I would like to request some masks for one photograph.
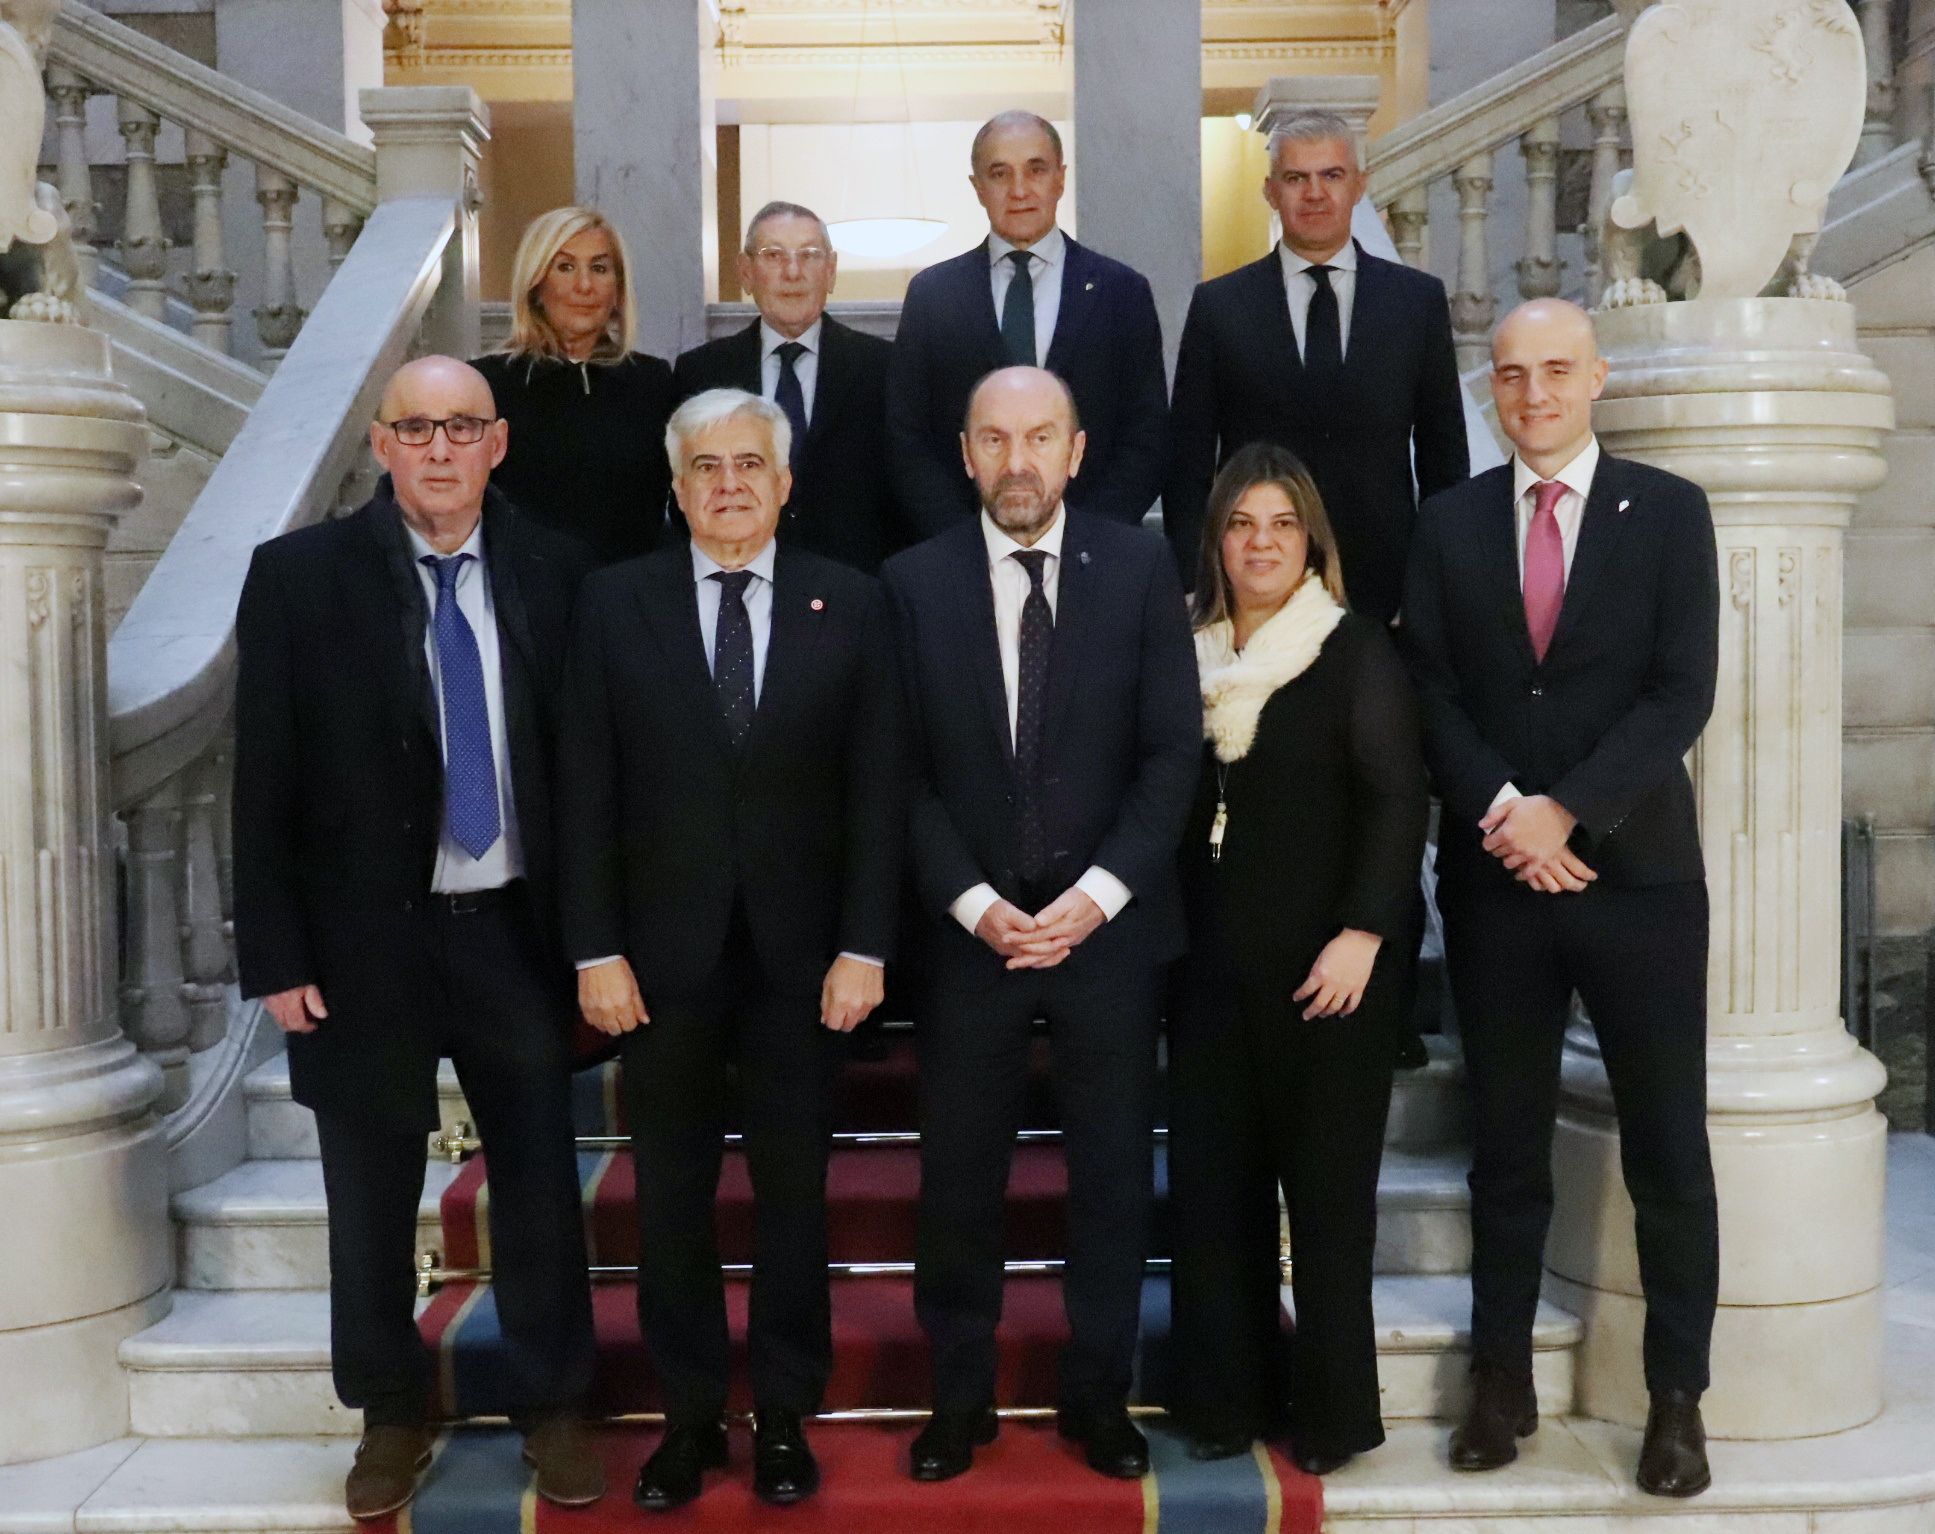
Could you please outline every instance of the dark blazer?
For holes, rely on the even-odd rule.
[[[1535,660],[1524,619],[1509,462],[1430,500],[1421,512],[1406,589],[1402,635],[1419,691],[1428,764],[1444,806],[1439,868],[1448,890],[1470,879],[1512,879],[1483,848],[1477,824],[1507,780],[1526,794],[1549,794],[1579,819],[1572,845],[1607,885],[1642,885],[1704,879],[1694,794],[1683,759],[1708,721],[1715,694],[1718,639],[1717,553],[1707,499],[1697,484],[1648,466],[1602,454],[1587,502],[1558,624],[1543,663]]]
[[[1159,539],[1096,517],[1070,511],[1064,536],[1043,733],[1044,822],[1053,859],[1047,882],[1063,890],[1094,864],[1119,878],[1135,898],[1066,962],[1100,964],[1109,953],[1127,962],[1160,964],[1181,951],[1183,934],[1175,867],[1177,843],[1195,786],[1202,723],[1194,653],[1181,593]],[[891,560],[882,574],[894,616],[903,681],[907,689],[913,789],[911,849],[920,896],[944,959],[997,978],[1002,962],[956,923],[946,909],[961,893],[985,880],[1008,900],[1024,903],[1017,876],[1014,758],[984,537],[977,517]]]
[[[794,485],[780,524],[780,539],[873,575],[886,557],[911,540],[895,509],[888,462],[885,401],[891,344],[854,329],[827,315],[823,319],[815,395],[805,442],[795,449]],[[675,405],[706,389],[726,387],[761,393],[760,321],[756,319],[744,329],[683,353],[672,375]]]
[[[893,955],[905,814],[898,722],[899,698],[885,604],[875,581],[821,556],[782,543],[775,564],[771,641],[753,725],[742,751],[735,754],[725,730],[703,646],[690,550],[679,546],[600,572],[587,583],[571,650],[560,762],[564,933],[573,960],[627,955],[649,1006],[656,995],[692,996],[708,981],[723,951],[736,899],[742,906],[768,983],[787,992],[817,994],[829,963],[843,950],[888,960]]]
[[[1342,377],[1314,386],[1304,372],[1293,329],[1279,251],[1197,288],[1184,326],[1173,391],[1168,475],[1163,493],[1165,527],[1186,583],[1194,582],[1209,491],[1216,471],[1240,448],[1254,441],[1270,441],[1292,450],[1313,473],[1335,532],[1351,607],[1388,623],[1398,611],[1417,500],[1464,481],[1470,471],[1463,397],[1452,341],[1446,293],[1438,278],[1367,254],[1361,247]]]
[[[237,616],[234,907],[241,989],[250,998],[315,983],[330,1012],[321,1029],[288,1040],[294,1098],[310,1108],[414,1131],[437,1127],[434,1070],[440,1044],[423,1026],[442,1004],[421,994],[431,933],[426,909],[439,841],[443,798],[440,733],[424,647],[428,608],[386,476],[373,500],[354,515],[272,539],[255,550]],[[559,1027],[573,1018],[570,976],[555,935],[556,852],[551,831],[556,702],[572,605],[592,558],[583,545],[523,518],[495,489],[486,492],[483,535],[497,624],[518,829],[545,962],[558,976]]]
[[[1058,315],[1046,365],[1068,383],[1088,438],[1082,469],[1066,491],[1069,508],[1123,523],[1138,524],[1162,491],[1167,417],[1160,327],[1149,284],[1141,274],[1064,236],[1067,247]],[[993,303],[986,241],[972,250],[919,272],[909,285],[893,349],[888,414],[894,480],[900,507],[921,536],[929,536],[977,513],[977,495],[963,465],[960,437],[971,390],[984,375],[1008,364]]]

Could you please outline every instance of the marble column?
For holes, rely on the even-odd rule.
[[[1888,381],[1858,349],[1850,304],[1782,298],[1710,300],[1623,308],[1596,317],[1612,375],[1594,420],[1605,449],[1693,478],[1709,491],[1720,555],[1720,646],[1716,708],[1693,757],[1712,909],[1708,1002],[1708,1123],[1719,1195],[1722,1285],[1705,1422],[1714,1436],[1753,1439],[1810,1436],[1862,1424],[1881,1411],[1883,1120],[1872,1106],[1885,1072],[1842,1026],[1838,969],[1843,537],[1856,497],[1882,480],[1881,442],[1894,419]],[[1640,1342],[1643,1310],[1607,1081],[1587,1027],[1568,1036],[1555,1167],[1559,1205],[1547,1252],[1547,1296],[1587,1322],[1578,1372],[1581,1411],[1636,1426],[1646,1413]]]
[[[112,377],[107,339],[82,328],[0,320],[0,761],[0,1210],[5,1211],[6,1239],[0,1242],[0,1374],[10,1405],[0,1412],[0,1464],[57,1455],[117,1437],[128,1430],[127,1388],[115,1355],[120,1341],[167,1311],[170,1270],[167,1147],[155,1107],[162,1075],[120,1032],[113,984],[116,963],[114,859],[109,837],[103,549],[116,517],[139,500],[133,474],[145,450],[141,406]]]
[[[1076,169],[1076,232],[1082,242],[1139,270],[1152,284],[1171,373],[1190,296],[1202,278],[1201,61],[1201,0],[1076,0],[1072,17],[1074,125],[1071,153]]]
[[[708,226],[708,166],[716,124],[704,86],[703,48],[711,41],[712,20],[704,0],[578,0],[572,5],[574,158],[577,201],[600,208],[619,228],[630,250],[640,326],[639,349],[669,359],[704,340],[708,240],[717,238]]]

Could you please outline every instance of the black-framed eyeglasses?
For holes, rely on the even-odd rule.
[[[490,426],[497,418],[486,418],[469,415],[457,415],[447,418],[407,417],[381,423],[392,432],[400,443],[409,446],[426,446],[432,441],[438,428],[442,428],[448,441],[454,445],[474,445],[482,440]]]

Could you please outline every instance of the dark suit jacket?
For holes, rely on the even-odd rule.
[[[742,904],[768,983],[816,996],[829,964],[843,950],[888,960],[893,954],[905,816],[898,720],[899,698],[885,604],[875,581],[821,556],[781,544],[775,566],[771,639],[753,726],[740,754],[730,746],[705,657],[689,548],[672,548],[602,571],[587,583],[571,650],[560,761],[564,931],[572,959],[627,955],[646,998],[693,995],[711,978],[724,948],[735,900]]]
[[[1059,892],[1096,864],[1123,881],[1135,898],[1066,962],[1160,964],[1179,953],[1184,942],[1174,855],[1195,784],[1203,724],[1193,646],[1179,586],[1159,539],[1093,516],[1071,512],[1065,529],[1044,723],[1041,771],[1045,827],[1052,858],[1048,882]],[[919,892],[942,963],[992,984],[1003,962],[956,923],[946,909],[960,894],[985,880],[1005,898],[1025,905],[1016,872],[1015,766],[985,545],[978,517],[898,556],[882,572],[895,621],[912,751],[911,849]]]
[[[1717,555],[1706,495],[1696,484],[1651,467],[1602,455],[1588,498],[1557,628],[1542,664],[1535,660],[1523,615],[1510,463],[1430,500],[1420,514],[1400,629],[1420,692],[1427,760],[1445,808],[1439,866],[1448,891],[1474,879],[1511,880],[1510,872],[1482,849],[1477,824],[1507,780],[1526,794],[1549,794],[1578,818],[1572,845],[1608,885],[1641,885],[1704,879],[1693,790],[1683,760],[1707,722],[1715,695],[1718,638]]]
[[[1169,471],[1163,494],[1165,526],[1186,582],[1194,584],[1209,490],[1215,473],[1239,448],[1255,441],[1270,441],[1292,450],[1313,473],[1335,532],[1351,607],[1388,623],[1398,611],[1417,501],[1465,480],[1469,472],[1467,435],[1445,290],[1436,277],[1365,253],[1361,247],[1342,377],[1314,386],[1302,369],[1278,251],[1196,289],[1181,338],[1170,420]]]
[[[795,482],[780,525],[780,539],[873,574],[885,558],[910,540],[895,507],[889,470],[885,415],[890,343],[840,323],[829,315],[824,317],[814,401],[805,442],[795,450]],[[757,319],[740,331],[685,352],[677,361],[673,381],[675,403],[708,389],[726,387],[761,393],[760,323]]]
[[[1084,463],[1066,491],[1069,508],[1123,523],[1138,524],[1162,491],[1166,420],[1160,327],[1148,281],[1130,267],[1090,250],[1067,236],[1059,313],[1046,362],[1071,388],[1087,438]],[[982,376],[1007,364],[993,303],[986,241],[973,250],[923,270],[910,282],[894,344],[887,406],[894,480],[901,511],[925,537],[978,512],[977,495],[963,465],[960,437],[970,393]]]
[[[428,607],[386,478],[376,498],[354,515],[274,538],[256,549],[237,616],[234,905],[241,992],[250,998],[315,983],[330,1011],[322,1028],[288,1040],[294,1096],[305,1106],[410,1131],[436,1128],[435,1040],[427,1026],[442,1004],[425,993],[431,935],[426,910],[442,822],[441,736],[424,648]],[[556,856],[551,830],[556,698],[573,601],[592,556],[582,544],[531,522],[492,488],[483,509],[486,560],[497,621],[517,823],[546,963],[557,974],[560,1028],[573,1017],[571,979],[555,934]]]

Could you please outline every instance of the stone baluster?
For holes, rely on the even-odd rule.
[[[172,781],[126,812],[128,931],[121,1004],[124,1031],[164,1073],[163,1109],[171,1110],[186,1101],[191,1019],[185,999],[180,916],[182,813],[179,781]]]
[[[322,230],[326,246],[328,267],[332,278],[347,257],[361,230],[363,221],[354,211],[336,200],[324,198],[322,215]]]
[[[1419,186],[1400,194],[1388,209],[1389,223],[1394,243],[1401,258],[1406,264],[1415,268],[1423,266],[1426,259],[1426,240],[1428,221],[1428,187]]]
[[[60,1456],[128,1433],[128,1383],[115,1355],[120,1342],[167,1313],[171,1281],[167,1133],[153,1111],[162,1075],[121,1032],[114,1005],[117,918],[109,801],[103,550],[117,517],[140,499],[135,475],[148,441],[140,406],[113,377],[107,337],[75,325],[0,323],[0,434],[8,461],[0,544],[0,776],[8,788],[0,807],[0,1205],[7,1227],[0,1249],[0,1373],[11,1409],[0,1410],[0,1465]]]
[[[1555,296],[1560,289],[1560,268],[1556,246],[1556,187],[1560,140],[1560,122],[1557,114],[1541,119],[1520,140],[1526,170],[1528,197],[1525,254],[1516,264],[1519,294],[1526,299]]]
[[[156,321],[165,319],[167,242],[163,230],[155,173],[155,141],[160,121],[155,111],[123,96],[118,102],[118,127],[125,144],[126,186],[122,235],[118,246],[122,265],[130,280],[124,298],[129,307]]]
[[[1459,165],[1452,178],[1459,200],[1461,239],[1456,285],[1450,304],[1455,345],[1461,370],[1467,371],[1482,364],[1489,352],[1489,334],[1496,309],[1491,287],[1487,238],[1488,199],[1493,184],[1491,152],[1478,153]]]
[[[99,265],[95,242],[98,231],[98,214],[85,138],[86,101],[94,92],[88,81],[69,69],[53,65],[47,72],[47,91],[55,107],[57,184],[72,227],[72,238],[85,285],[93,286]]]
[[[185,158],[190,170],[194,207],[193,268],[187,279],[187,294],[196,312],[192,334],[203,344],[226,354],[231,348],[231,322],[236,275],[225,266],[222,221],[222,180],[228,153],[221,145],[192,128],[185,135]]]
[[[220,1043],[227,1031],[226,984],[230,977],[229,956],[224,928],[216,826],[223,809],[218,781],[219,764],[209,755],[189,769],[184,786],[184,832],[180,900],[184,979],[182,993],[189,1020],[188,1046],[195,1053]]]
[[[217,808],[214,818],[217,882],[223,931],[229,959],[228,972],[232,977],[236,972],[233,945],[233,842],[232,838],[233,750],[232,731],[225,731],[210,758],[217,797]]]
[[[1582,232],[1586,251],[1585,292],[1588,307],[1597,307],[1606,286],[1601,250],[1605,222],[1613,196],[1613,181],[1621,167],[1627,113],[1623,85],[1615,84],[1597,93],[1586,106],[1592,133],[1591,172],[1586,223]]]
[[[1867,94],[1864,126],[1853,163],[1857,167],[1881,158],[1895,147],[1894,117],[1895,101],[1891,15],[1892,0],[1856,0],[1867,64]]]
[[[265,260],[264,302],[253,311],[262,350],[264,366],[272,370],[294,342],[306,314],[297,301],[291,234],[298,187],[289,177],[258,164],[256,199],[262,210]]]

